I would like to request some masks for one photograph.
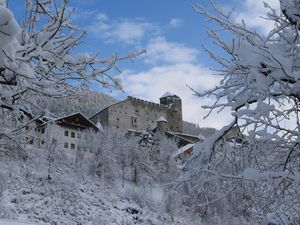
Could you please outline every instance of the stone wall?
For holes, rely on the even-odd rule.
[[[168,97],[166,102],[165,99],[161,99],[161,104],[162,104],[166,106],[168,110],[166,112],[166,118],[168,121],[169,130],[178,132],[182,132],[182,103],[180,98],[176,97]]]
[[[108,125],[108,115],[109,107],[106,108],[100,112],[90,118],[91,121],[95,124],[97,124],[97,122],[100,122],[103,127],[107,127]]]
[[[103,110],[90,119],[96,124],[99,120],[103,126],[118,128],[124,130],[132,129],[133,130],[141,130],[148,127],[152,129],[156,127],[157,123],[156,122],[159,117],[164,116],[168,121],[168,128],[173,131],[181,131],[182,127],[182,120],[181,99],[178,104],[168,105],[164,105],[142,100],[130,96],[125,100],[120,102],[112,105]]]

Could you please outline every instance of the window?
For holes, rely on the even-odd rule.
[[[73,143],[71,143],[71,147],[70,145],[71,149],[75,149],[75,144]]]
[[[65,136],[69,136],[69,132],[66,130],[64,134]]]
[[[71,132],[71,137],[74,138],[75,138],[75,132]]]
[[[137,117],[133,116],[132,119],[132,124],[133,126],[137,126]]]
[[[45,128],[42,128],[41,131],[42,134],[46,133],[45,132]]]
[[[66,141],[64,144],[64,148],[68,149],[68,143]]]
[[[44,140],[42,140],[41,143],[43,146],[45,144]]]
[[[80,139],[81,137],[81,133],[78,132],[77,134],[77,138]]]

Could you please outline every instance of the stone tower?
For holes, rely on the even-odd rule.
[[[161,133],[161,134],[165,134],[165,133],[167,130],[167,125],[168,121],[162,116],[156,121],[157,123],[157,131]]]
[[[182,132],[182,103],[181,98],[180,98],[176,95],[169,92],[167,92],[161,97],[160,98],[160,104],[165,106],[169,109],[167,112],[167,118],[166,118],[168,122],[170,130],[176,131],[178,132]]]

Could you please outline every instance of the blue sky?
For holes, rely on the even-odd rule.
[[[167,91],[173,92],[183,99],[183,114],[184,120],[197,123],[201,126],[206,126],[219,128],[230,121],[230,112],[214,113],[207,119],[203,121],[203,117],[207,112],[201,108],[202,105],[211,103],[213,99],[199,99],[193,96],[192,92],[186,85],[201,91],[214,87],[221,78],[214,75],[210,68],[216,65],[202,49],[201,45],[217,50],[211,43],[206,33],[206,28],[212,25],[194,11],[191,5],[193,1],[183,0],[70,0],[70,5],[76,9],[72,20],[79,28],[88,32],[87,36],[78,51],[91,53],[99,50],[104,57],[112,54],[125,55],[131,51],[143,49],[147,50],[146,54],[136,59],[133,64],[129,61],[120,63],[121,74],[116,74],[122,81],[125,93],[115,91],[107,93],[119,99],[123,99],[128,95],[134,96],[151,101],[158,102],[159,97]],[[244,18],[249,27],[265,32],[272,27],[272,23],[264,21],[260,18],[265,12],[262,1],[258,0],[229,0],[225,1],[215,0],[214,2],[226,9],[236,8],[235,19],[239,21]],[[22,6],[19,1],[9,0],[9,6],[15,13],[17,20],[22,18]],[[264,0],[277,9],[279,8],[278,0]],[[201,5],[208,6],[208,0],[197,0]],[[92,85],[93,90],[104,91],[98,85]]]

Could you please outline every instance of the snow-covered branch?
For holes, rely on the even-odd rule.
[[[196,3],[193,8],[214,25],[208,31],[208,35],[219,51],[203,48],[219,66],[215,70],[217,74],[224,77],[219,85],[213,89],[201,93],[194,89],[195,95],[201,97],[212,96],[216,99],[212,104],[202,107],[209,110],[208,116],[214,110],[220,111],[226,108],[230,109],[232,114],[235,118],[234,122],[226,126],[213,136],[194,148],[192,157],[186,169],[187,171],[181,182],[188,184],[190,191],[201,206],[207,205],[207,202],[228,201],[242,201],[240,209],[232,208],[232,213],[246,213],[250,214],[259,212],[260,219],[266,219],[266,215],[270,216],[268,222],[274,222],[270,218],[277,218],[281,214],[285,215],[284,221],[299,221],[300,206],[295,199],[299,191],[299,139],[300,135],[299,116],[300,84],[300,38],[299,34],[300,14],[300,1],[280,0],[281,11],[280,15],[266,3],[264,5],[267,10],[266,19],[274,21],[274,27],[266,36],[247,27],[243,21],[237,23],[233,16],[233,11],[227,13],[212,2],[209,10]],[[236,124],[243,135],[242,140],[228,142],[225,137],[227,132]],[[226,196],[226,200],[218,198],[223,193],[231,193]],[[293,207],[289,207],[292,203]]]

